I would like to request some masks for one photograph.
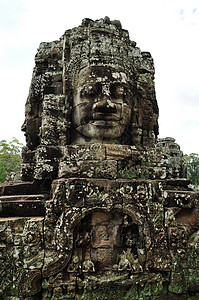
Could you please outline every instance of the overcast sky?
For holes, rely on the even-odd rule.
[[[34,57],[40,42],[48,42],[59,39],[66,30],[80,25],[83,18],[99,19],[109,15],[111,20],[117,19],[121,21],[123,28],[128,30],[131,40],[137,41],[137,45],[143,51],[150,51],[154,59],[156,73],[155,77],[156,93],[160,111],[159,120],[160,137],[174,137],[184,153],[188,154],[194,152],[199,153],[199,28],[199,0],[102,0],[98,1],[92,0],[58,0],[54,1],[48,0],[0,0],[0,81],[1,85],[0,128],[0,140],[5,139],[9,142],[13,136],[25,143],[24,136],[20,129],[24,119],[25,104],[31,80],[34,63]]]

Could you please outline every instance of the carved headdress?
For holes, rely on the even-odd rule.
[[[69,75],[75,80],[76,74],[82,69],[89,66],[111,66],[117,70],[124,69],[131,79],[135,76],[134,52],[136,43],[131,41],[127,30],[122,29],[120,21],[111,21],[107,16],[106,18],[95,21],[89,19],[85,19],[82,21],[82,25],[70,31],[66,31],[64,35],[64,47],[67,59],[69,59],[68,64],[66,59],[66,76]]]

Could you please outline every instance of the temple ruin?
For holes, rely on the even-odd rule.
[[[65,32],[59,40],[47,43],[41,43],[35,58],[35,65],[25,111],[25,121],[22,127],[26,137],[26,145],[22,154],[22,170],[21,181],[0,183],[0,299],[54,299],[189,299],[195,299],[199,293],[199,194],[190,189],[186,174],[182,151],[173,138],[158,139],[158,106],[156,98],[154,82],[154,62],[149,52],[142,52],[129,37],[128,31],[122,29],[121,23],[106,18],[98,20],[84,19],[81,25]]]

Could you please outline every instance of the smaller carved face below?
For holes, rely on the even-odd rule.
[[[74,92],[73,109],[73,124],[76,134],[72,143],[81,143],[103,141],[110,143],[118,143],[125,130],[129,124],[131,116],[132,102],[132,95],[129,83],[126,74],[122,71],[117,72],[110,67],[101,67],[91,67],[81,70],[79,74]]]
[[[138,226],[134,223],[131,217],[123,214],[124,213],[106,213],[99,210],[85,216],[75,229],[74,234],[74,246],[75,244],[73,255],[67,268],[67,272],[72,273],[94,273],[103,270],[113,270],[115,264],[117,271],[124,271],[135,272],[135,270],[140,272],[139,262],[135,262],[138,256],[137,249],[140,240]]]

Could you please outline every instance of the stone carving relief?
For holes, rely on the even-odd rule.
[[[41,43],[35,60],[36,64],[34,69],[32,83],[26,105],[26,117],[23,127],[27,140],[26,148],[23,153],[22,175],[24,180],[42,180],[47,177],[51,180],[57,177],[59,160],[64,156],[63,146],[71,144],[101,143],[150,146],[155,144],[158,132],[158,108],[155,94],[154,81],[154,71],[153,60],[149,52],[141,52],[134,42],[129,39],[128,32],[105,18],[94,22],[88,19],[83,20],[82,25],[70,31],[66,31],[59,41],[55,41],[51,43]]]
[[[142,52],[130,38],[127,31],[122,28],[119,21],[112,21],[106,17],[99,20],[84,19],[81,25],[65,32],[59,40],[48,43],[41,43],[35,58],[35,67],[26,106],[23,130],[26,136],[26,147],[22,154],[22,181],[0,184],[0,297],[35,300],[88,299],[155,299],[175,295],[198,296],[199,290],[199,237],[199,194],[191,191],[187,180],[182,151],[173,138],[157,139],[158,131],[158,107],[155,93],[153,60],[149,52]]]
[[[98,284],[97,282],[102,274],[104,278],[111,276],[113,281],[117,281],[118,277],[123,276],[129,278],[135,275],[143,272],[144,262],[139,260],[138,247],[143,247],[144,241],[142,236],[140,238],[139,227],[132,219],[129,215],[117,211],[113,212],[108,212],[98,208],[97,211],[93,211],[87,214],[73,229],[73,247],[70,258],[67,264],[62,264],[60,261],[60,267],[63,271],[61,280],[59,285],[66,288],[70,287],[73,292],[78,289],[83,290],[85,280],[88,280],[92,286]],[[48,285],[51,286],[46,279],[46,283],[43,288],[48,292]],[[56,280],[56,271],[54,271],[53,280]],[[66,232],[72,229],[68,228],[64,231]],[[48,268],[51,268],[50,264]]]
[[[76,85],[74,88],[73,113],[74,137],[71,143],[81,144],[88,142],[93,142],[121,143],[121,138],[130,123],[132,106],[132,92],[126,74],[118,71],[113,68],[107,66],[105,67],[92,67],[81,70],[76,81]]]
[[[124,223],[127,216],[120,213],[110,214],[98,211],[99,212],[94,212],[83,219],[79,225],[75,230],[75,236],[74,238],[76,250],[79,254],[72,258],[72,264],[74,259],[81,256],[82,266],[82,272],[99,272],[102,270],[112,270],[113,266],[122,260],[127,251],[129,257],[131,257],[131,264],[137,259],[137,247],[139,235],[137,226],[131,222],[127,227]],[[118,266],[118,271],[121,271],[121,262]]]

